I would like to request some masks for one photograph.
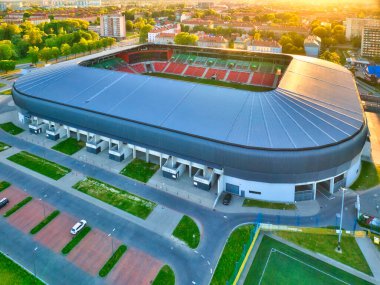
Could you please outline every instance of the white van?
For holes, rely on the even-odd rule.
[[[72,228],[70,232],[71,234],[76,235],[79,231],[83,229],[87,223],[86,220],[82,220],[78,222],[77,222]]]

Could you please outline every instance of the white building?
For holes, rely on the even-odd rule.
[[[170,33],[175,35],[181,32],[181,29],[179,24],[168,24],[170,25],[158,26],[157,26],[148,33],[148,42],[151,43],[156,43],[156,37],[162,33],[168,34]]]
[[[198,42],[198,46],[200,47],[204,47],[223,48],[227,48],[228,46],[228,41],[222,36],[217,36],[205,34],[201,34],[199,37]]]
[[[125,18],[123,15],[117,14],[115,15],[102,15],[100,18],[100,35],[103,37],[111,37],[119,39],[127,37],[126,36],[126,31]]]
[[[162,33],[158,35],[157,35],[154,43],[159,44],[174,44],[174,39],[176,35],[175,33]]]
[[[307,56],[314,57],[318,57],[320,52],[321,44],[321,39],[317,36],[313,35],[309,35],[304,41],[304,48]]]
[[[365,26],[363,29],[362,33],[361,54],[362,56],[371,57],[380,57],[380,26]]]
[[[102,1],[100,0],[77,0],[76,2],[76,6],[79,8],[94,7],[98,7],[102,6]]]
[[[349,40],[353,37],[361,36],[364,26],[380,26],[380,19],[364,18],[347,18],[345,22],[346,32],[346,38]]]
[[[259,40],[252,40],[252,42],[247,46],[247,50],[255,52],[275,53],[282,53],[282,47],[277,41],[271,40],[273,41]]]

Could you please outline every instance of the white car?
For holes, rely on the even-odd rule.
[[[87,223],[86,220],[81,220],[75,224],[72,228],[70,232],[71,234],[76,235],[79,231],[83,229]]]

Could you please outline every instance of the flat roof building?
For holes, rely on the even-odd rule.
[[[259,52],[276,53],[282,53],[282,47],[277,41],[273,40],[252,40],[247,46],[247,50],[255,52]]]
[[[362,56],[367,57],[380,57],[380,26],[365,26],[363,29],[362,33],[361,54]]]
[[[318,57],[320,52],[321,44],[321,39],[317,36],[313,35],[309,35],[304,41],[304,47],[306,55],[312,57]]]
[[[111,37],[119,39],[125,38],[126,36],[126,32],[125,17],[122,15],[117,14],[113,15],[102,15],[100,18],[100,35],[103,37]]]
[[[366,26],[380,26],[380,19],[366,18],[347,18],[345,22],[346,32],[346,37],[349,41],[350,40],[354,37],[358,37],[362,36],[362,31],[365,25]]]

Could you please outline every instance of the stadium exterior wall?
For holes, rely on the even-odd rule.
[[[290,184],[307,183],[311,181],[318,181],[349,172],[356,157],[360,155],[366,140],[368,130],[365,123],[358,133],[344,141],[336,144],[319,148],[291,150],[273,150],[241,147],[204,139],[197,137],[129,121],[99,113],[87,111],[83,109],[75,108],[36,98],[19,92],[13,87],[13,97],[16,105],[31,115],[78,128],[114,139],[142,146],[154,150],[223,170],[225,175],[245,181],[253,181],[268,184]]]

